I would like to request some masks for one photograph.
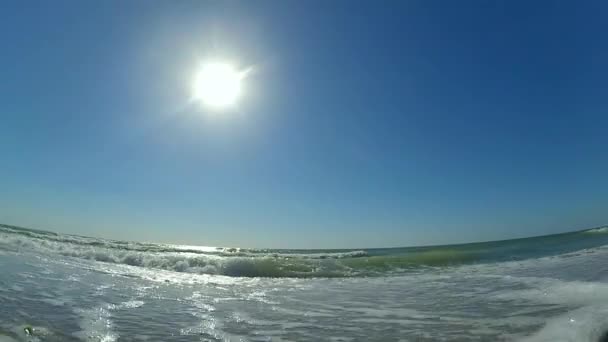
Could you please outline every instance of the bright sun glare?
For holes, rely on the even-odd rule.
[[[243,73],[237,70],[229,64],[225,63],[211,63],[202,65],[195,76],[193,94],[195,100],[199,100],[205,105],[215,108],[224,108],[235,104],[239,97],[241,92],[241,81],[243,78]]]

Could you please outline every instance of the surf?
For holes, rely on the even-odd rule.
[[[424,267],[447,267],[469,264],[493,263],[544,257],[564,254],[608,244],[608,226],[597,227],[580,231],[528,238],[452,245],[417,247],[335,250],[246,249],[223,247],[206,247],[130,242],[61,234],[7,225],[0,225],[0,249],[11,251],[49,254],[98,262],[197,274],[221,275],[235,277],[308,278],[332,278],[390,276],[407,273]]]

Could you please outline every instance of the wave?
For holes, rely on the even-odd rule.
[[[603,227],[598,227],[582,231],[585,233],[608,233],[608,226],[601,226]]]
[[[607,244],[608,234],[601,238],[579,232],[532,238],[460,245],[362,250],[273,250],[186,246],[129,242],[60,234],[11,226],[0,225],[0,249],[17,252],[25,251],[58,255],[101,262],[181,272],[222,275],[238,277],[295,277],[299,278],[377,276],[399,274],[426,267],[443,267],[474,263],[497,262],[561,254],[580,249]],[[600,227],[585,231],[583,233],[597,233],[608,232],[608,227]]]
[[[104,248],[114,250],[120,250],[137,252],[158,253],[184,253],[208,255],[229,256],[250,256],[271,255],[276,257],[293,258],[318,259],[346,258],[367,256],[367,252],[360,250],[348,250],[329,252],[307,252],[295,250],[284,250],[246,249],[230,247],[213,247],[191,246],[158,244],[123,241],[95,238],[73,235],[60,235],[56,233],[39,230],[27,229],[19,227],[0,224],[1,231],[23,236],[37,240],[58,242],[59,243],[68,243],[74,245]]]
[[[183,246],[161,245],[117,242],[109,240],[63,235],[50,235],[13,228],[0,227],[0,249],[10,250],[18,252],[27,251],[56,254],[64,256],[101,262],[200,274],[211,274],[241,277],[298,277],[296,278],[371,276],[406,270],[414,267],[444,265],[464,262],[476,259],[475,252],[439,249],[414,252],[409,252],[404,255],[371,255],[365,250],[304,251],[300,250],[264,250]]]
[[[188,253],[162,252],[145,252],[133,250],[118,250],[89,246],[85,247],[66,243],[60,243],[48,241],[36,241],[0,235],[0,248],[16,251],[21,251],[25,250],[37,252],[57,254],[64,256],[109,263],[168,270],[172,271],[205,274],[212,274],[241,277],[342,277],[349,276],[349,270],[335,262],[337,259],[292,258],[269,255],[255,256],[233,256],[207,255]]]

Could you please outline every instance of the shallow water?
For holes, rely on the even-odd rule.
[[[0,341],[438,341],[493,341],[508,340],[545,341],[595,341],[608,326],[608,234],[603,230],[489,243],[423,248],[347,251],[284,251],[240,250],[129,243],[28,231],[3,226],[0,232]],[[29,337],[23,329],[30,325],[35,333]]]

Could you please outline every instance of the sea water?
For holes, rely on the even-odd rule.
[[[524,239],[446,246],[358,250],[265,250],[203,247],[127,242],[58,234],[9,226],[0,226],[0,341],[381,341],[598,341],[608,328],[608,227],[603,227],[577,232]]]

